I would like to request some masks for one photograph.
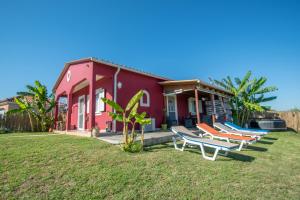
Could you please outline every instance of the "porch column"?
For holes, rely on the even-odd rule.
[[[87,125],[87,129],[90,130],[92,130],[95,125],[95,107],[96,103],[95,92],[95,76],[96,76],[93,72],[93,68],[92,66],[91,72],[89,84],[89,120]]]
[[[200,120],[199,106],[199,102],[198,91],[199,90],[195,89],[195,100],[196,112],[197,120],[197,124],[202,122]]]
[[[212,122],[215,123],[216,119],[216,113],[215,102],[215,98],[214,94],[209,95],[211,96],[212,106],[213,110],[212,117]]]
[[[225,117],[224,121],[225,120],[226,122],[227,118],[227,113],[224,102],[224,97],[220,97],[219,95],[220,101],[221,99],[221,104],[224,111]]]
[[[66,123],[66,131],[71,130],[71,123],[70,125],[71,121],[72,107],[73,100],[72,102],[72,91],[69,91],[69,93],[67,95],[68,108],[67,112]]]

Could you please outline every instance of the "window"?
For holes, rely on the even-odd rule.
[[[144,94],[142,98],[140,100],[140,106],[143,107],[149,107],[150,105],[150,94],[145,90],[143,90]]]
[[[101,114],[101,111],[102,113],[105,109],[105,103],[101,100],[103,99],[100,99],[105,97],[105,90],[102,88],[100,88],[96,90],[96,106],[95,113],[97,114]]]
[[[188,99],[188,103],[189,113],[191,113],[192,115],[196,115],[196,105],[195,98],[191,97]],[[201,100],[197,101],[199,102],[198,105],[199,111],[200,113],[204,112],[202,110],[202,102]]]
[[[87,107],[87,111],[86,111],[88,115],[89,111],[89,106],[90,108],[89,103],[90,105],[89,95],[87,95],[87,103],[86,101]]]
[[[5,113],[5,110],[4,109],[0,109],[0,118],[4,117]]]

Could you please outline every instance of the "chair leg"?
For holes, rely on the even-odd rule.
[[[172,137],[173,142],[174,146],[175,149],[178,150],[181,148],[178,148],[177,143],[175,142],[177,142],[175,137]]]
[[[216,158],[220,149],[219,148],[215,148],[215,151],[213,156],[211,157],[206,155],[205,152],[204,146],[202,144],[200,145],[199,145],[201,150],[202,156],[203,158],[208,160],[215,161]]]
[[[246,141],[242,141],[240,144],[240,145],[237,151],[241,151],[245,142]]]
[[[186,141],[184,141],[182,148],[179,150],[184,151],[184,149],[186,145]]]
[[[184,151],[184,149],[186,145],[186,141],[184,141],[182,148],[180,148],[178,147],[176,142],[177,142],[175,137],[172,137],[173,142],[175,150],[176,149],[177,150]]]

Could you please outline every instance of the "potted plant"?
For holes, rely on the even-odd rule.
[[[99,135],[99,128],[97,126],[93,128],[91,133],[91,137],[98,137]]]
[[[167,115],[166,108],[164,108],[163,111],[163,124],[162,122],[161,127],[162,131],[167,131]]]

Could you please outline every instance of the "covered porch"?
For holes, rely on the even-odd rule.
[[[204,122],[210,124],[212,124],[217,121],[222,122],[226,120],[230,120],[232,114],[227,100],[233,95],[229,92],[213,85],[204,82],[197,79],[192,80],[166,81],[160,83],[163,87],[164,91],[163,96],[164,94],[167,122],[168,126],[177,125],[183,125],[189,128],[193,127],[198,123]]]

